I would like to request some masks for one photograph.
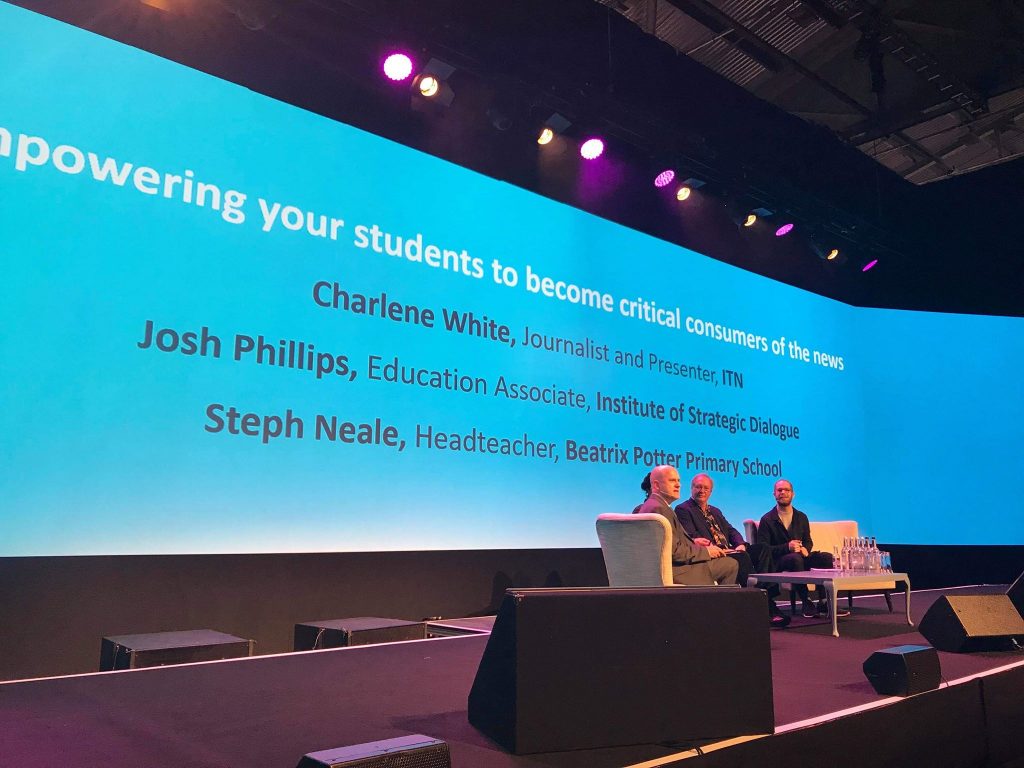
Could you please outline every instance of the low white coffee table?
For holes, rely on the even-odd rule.
[[[765,583],[810,584],[820,586],[825,590],[829,603],[832,622],[832,635],[839,637],[837,618],[837,595],[840,590],[856,589],[859,585],[869,585],[885,580],[905,583],[905,603],[907,624],[913,626],[910,610],[911,598],[911,585],[907,573],[884,573],[878,572],[816,569],[807,571],[750,574],[761,584]]]

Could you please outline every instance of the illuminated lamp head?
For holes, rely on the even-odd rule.
[[[598,138],[590,138],[581,144],[580,153],[581,157],[587,160],[594,160],[601,156],[604,151],[604,144],[602,140]]]
[[[393,81],[400,82],[408,79],[412,73],[413,65],[411,58],[405,53],[395,52],[388,55],[383,64],[383,70],[386,77]]]
[[[440,83],[438,79],[431,75],[425,75],[420,79],[417,87],[421,95],[428,98],[436,96],[440,89]]]

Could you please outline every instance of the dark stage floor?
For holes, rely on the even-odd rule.
[[[682,747],[646,746],[517,757],[503,752],[466,722],[466,700],[487,636],[476,635],[383,645],[0,684],[0,766],[40,766],[183,768],[291,768],[305,752],[422,732],[450,743],[454,767],[549,766],[553,768],[650,766],[674,763],[690,754]],[[776,734],[764,743],[826,723],[856,718],[866,711],[891,719],[887,727],[897,732],[904,727],[898,712],[907,701],[877,696],[864,677],[861,664],[875,649],[925,641],[901,616],[902,595],[895,595],[896,611],[889,615],[880,597],[857,598],[853,616],[840,620],[841,638],[832,638],[829,623],[810,623],[771,633]],[[1010,666],[1024,667],[1024,656],[1011,653],[941,654],[944,680],[966,690],[966,678]],[[942,591],[913,594],[915,624]],[[730,750],[720,750],[696,762],[719,760]],[[871,766],[900,764],[878,755]],[[736,761],[727,764],[749,764],[738,751]],[[952,689],[923,696],[955,695]]]

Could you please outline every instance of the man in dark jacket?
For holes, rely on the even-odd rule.
[[[690,484],[691,497],[675,508],[675,513],[685,531],[695,544],[705,546],[713,544],[723,549],[738,565],[737,583],[741,586],[747,586],[748,574],[758,572],[765,573],[773,570],[771,554],[767,547],[757,544],[747,544],[739,531],[729,523],[720,509],[707,503],[713,491],[713,481],[708,474],[701,473],[693,477]],[[769,602],[769,611],[772,625],[781,627],[790,622],[777,607],[774,600],[779,592],[778,584],[769,584],[762,587],[766,590]]]
[[[768,548],[772,562],[772,572],[803,571],[812,568],[831,568],[833,564],[831,554],[813,551],[809,520],[805,514],[793,506],[794,494],[792,484],[787,479],[780,479],[774,484],[775,507],[762,517],[758,527],[757,537],[758,543]],[[821,600],[817,609],[811,603],[806,585],[793,585],[802,601],[802,609],[804,617],[811,617],[828,611],[825,601]]]

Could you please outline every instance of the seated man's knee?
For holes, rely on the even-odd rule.
[[[691,586],[712,585],[716,582],[708,563],[703,562],[695,564],[673,568],[673,583]]]
[[[757,572],[769,572],[772,567],[772,558],[770,550],[767,546],[759,544],[752,544],[748,550],[748,554],[753,566]]]
[[[789,553],[780,560],[781,571],[802,571],[807,569],[804,557],[799,553]]]
[[[752,572],[753,566],[753,562],[750,556],[744,552],[738,552],[729,555],[729,559],[735,560],[738,566],[740,571]]]
[[[810,553],[806,561],[808,568],[824,568],[829,569],[834,567],[834,559],[832,554],[825,552],[815,551]]]
[[[716,579],[719,584],[735,584],[739,570],[739,566],[735,559],[724,557],[714,562],[720,563],[719,568],[720,576]]]

